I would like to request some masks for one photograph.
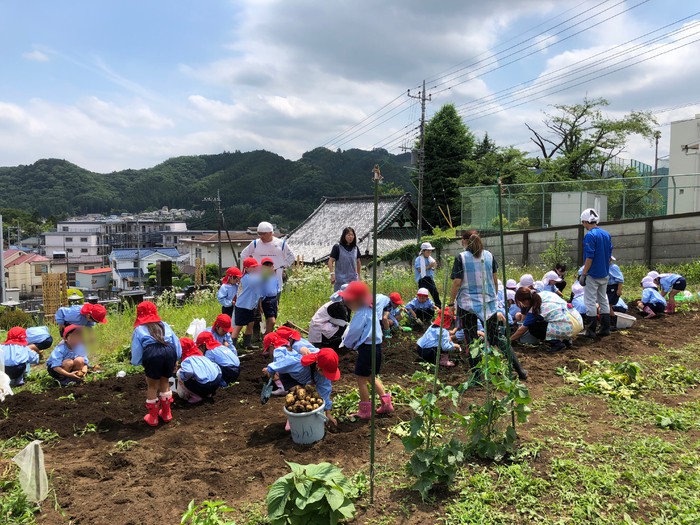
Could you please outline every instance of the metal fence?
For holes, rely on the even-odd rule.
[[[700,211],[700,174],[684,174],[553,182],[539,182],[503,185],[502,210],[505,229],[509,231],[572,225],[578,224],[581,211],[587,208],[594,208],[600,213],[602,222],[688,213]],[[495,231],[499,228],[498,205],[498,186],[460,187],[462,198],[461,223],[463,229],[473,228],[483,232]]]

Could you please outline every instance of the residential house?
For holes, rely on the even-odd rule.
[[[99,268],[77,271],[75,274],[75,287],[86,290],[107,290],[111,289],[112,277],[112,268],[108,267],[106,268]]]
[[[668,199],[667,213],[672,214],[696,212],[700,211],[700,114],[696,114],[694,118],[672,122],[670,132]]]
[[[304,263],[316,263],[326,261],[329,257],[332,246],[338,242],[344,226],[351,226],[356,230],[358,246],[362,255],[371,256],[373,247],[372,234],[374,222],[374,196],[360,196],[358,197],[325,197],[319,207],[305,220],[288,234],[287,240],[297,256],[301,256]],[[400,196],[392,195],[380,196],[378,202],[378,220],[377,255],[380,256],[415,241],[416,235],[417,212],[409,193]]]
[[[126,290],[139,287],[144,282],[148,274],[148,266],[163,260],[167,260],[171,261],[175,264],[179,262],[181,258],[179,251],[175,248],[146,248],[144,249],[113,249],[109,256],[110,265],[114,286],[119,289]]]
[[[221,255],[223,268],[227,268],[233,266],[241,266],[241,252],[254,240],[258,238],[255,228],[250,228],[245,231],[222,231],[221,238]],[[208,264],[218,264],[219,245],[217,232],[215,232],[190,238],[182,238],[178,246],[183,245],[182,252],[189,254],[188,261],[188,266],[194,267],[196,263],[196,258],[203,259]]]
[[[21,297],[33,297],[41,294],[42,290],[42,275],[49,272],[49,259],[41,255],[33,253],[28,253],[21,250],[12,249],[4,251],[4,268],[5,284],[8,289],[18,289]]]

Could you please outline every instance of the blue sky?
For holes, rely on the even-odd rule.
[[[569,81],[590,72],[600,74],[700,38],[700,3],[675,0],[598,1],[532,0],[355,1],[267,0],[188,2],[152,1],[7,1],[0,4],[0,165],[26,164],[45,157],[63,158],[97,171],[150,166],[171,156],[235,150],[267,149],[293,159],[319,145],[346,148],[382,146],[393,151],[410,142],[417,119],[417,107],[400,94],[427,78],[434,97],[428,113],[448,102],[459,104],[469,125],[479,134],[487,131],[500,144],[513,144],[530,151],[525,123],[537,125],[549,104],[578,102],[585,96],[609,98],[612,116],[634,109],[663,109],[700,100],[699,43],[693,43],[588,83],[568,87],[557,76],[570,71]],[[667,141],[668,121],[700,114],[700,104],[657,114]],[[633,140],[625,156],[653,163],[653,151],[645,141]],[[539,77],[511,99],[494,99],[494,93]],[[571,71],[575,64],[592,56],[583,72]],[[623,47],[616,46],[656,30],[660,30]],[[379,115],[362,120],[394,99]],[[463,67],[457,74],[440,75]],[[656,35],[659,41],[644,43]],[[668,147],[662,138],[662,154]]]

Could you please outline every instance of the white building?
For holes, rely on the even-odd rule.
[[[671,123],[669,163],[668,202],[668,213],[687,213],[700,211],[700,113],[693,118]]]
[[[167,260],[172,261],[176,265],[179,261],[181,256],[177,249],[173,248],[146,248],[141,250],[133,249],[115,249],[110,253],[109,258],[114,286],[119,289],[126,290],[139,287],[139,284],[144,283],[148,274],[148,266],[163,260]]]
[[[218,257],[219,249],[218,234],[215,232],[190,238],[182,238],[178,247],[182,246],[181,251],[189,254],[188,264],[194,268],[197,259],[204,260],[206,264],[218,264]],[[225,268],[241,265],[241,253],[253,240],[258,239],[257,234],[253,228],[246,231],[229,231],[227,236],[227,231],[222,231],[221,238],[222,240],[221,245],[222,267]]]

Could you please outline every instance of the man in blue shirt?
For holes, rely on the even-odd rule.
[[[579,280],[584,287],[584,300],[586,308],[586,315],[584,316],[585,336],[591,338],[595,338],[596,334],[598,307],[600,312],[601,325],[599,335],[602,337],[610,335],[610,307],[607,295],[607,289],[609,274],[609,267],[613,248],[610,236],[608,232],[598,227],[599,216],[595,209],[590,208],[583,211],[581,215],[581,222],[586,231],[583,242],[584,265]]]

